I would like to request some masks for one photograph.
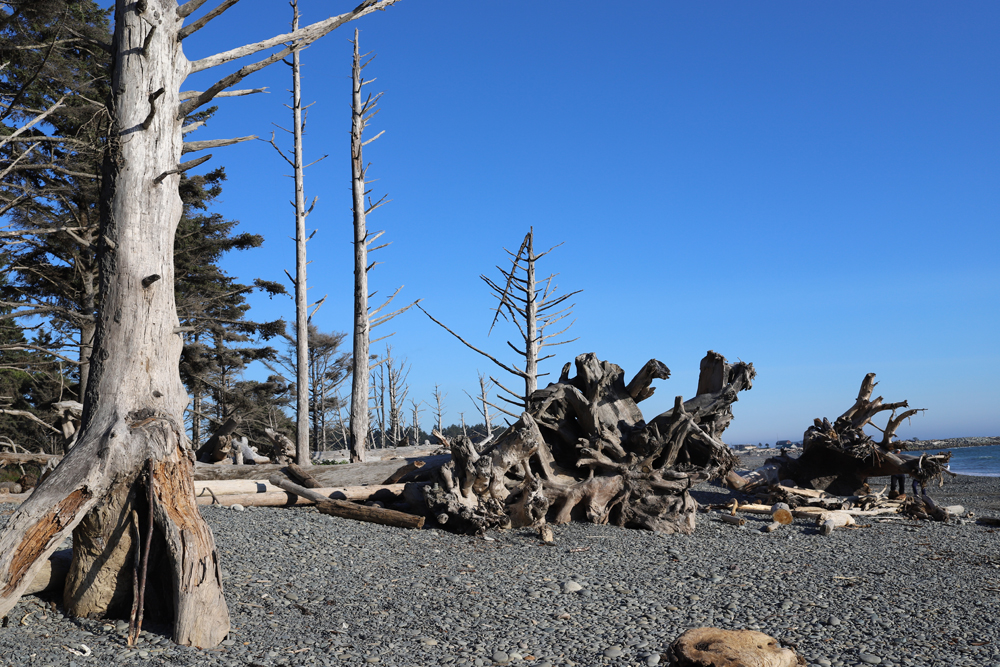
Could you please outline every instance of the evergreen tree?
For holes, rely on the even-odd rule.
[[[195,448],[203,441],[205,420],[220,424],[233,414],[245,419],[244,409],[274,403],[280,407],[284,390],[278,383],[247,383],[242,380],[243,371],[252,361],[275,358],[276,352],[272,347],[249,345],[255,338],[267,340],[284,330],[284,322],[280,320],[262,323],[245,319],[250,307],[245,297],[255,290],[262,290],[272,295],[284,293],[284,287],[277,283],[255,280],[253,285],[242,284],[221,269],[219,263],[226,252],[260,247],[264,237],[247,233],[233,234],[238,221],[226,220],[221,214],[208,212],[209,206],[221,193],[225,175],[224,169],[218,168],[205,175],[181,178],[180,193],[185,208],[175,238],[175,289],[178,314],[185,336],[185,345],[181,360],[181,377],[192,397],[191,416],[191,439]]]
[[[86,384],[94,332],[98,284],[97,251],[101,162],[109,121],[101,101],[108,95],[107,67],[110,60],[101,45],[109,40],[108,12],[90,0],[21,0],[5,3],[0,16],[0,62],[6,65],[0,72],[0,135],[7,137],[46,109],[54,109],[44,119],[0,148],[0,161],[7,172],[0,186],[0,209],[20,242],[11,253],[10,269],[16,276],[0,295],[8,309],[1,317],[7,319],[36,315],[46,318],[52,352],[74,359],[73,376],[82,385],[71,392],[82,401],[82,386]]]

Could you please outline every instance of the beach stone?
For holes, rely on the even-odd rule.
[[[882,658],[878,656],[868,653],[860,653],[859,657],[864,663],[874,665],[880,664],[882,662]]]
[[[624,654],[621,648],[617,646],[613,646],[606,649],[603,653],[604,656],[610,658],[615,658],[620,657]]]
[[[491,658],[494,662],[499,663],[505,663],[509,662],[509,657],[507,653],[503,651],[497,651],[492,654]]]
[[[583,590],[583,586],[572,580],[570,580],[563,583],[562,586],[563,593],[570,593],[577,592]]]

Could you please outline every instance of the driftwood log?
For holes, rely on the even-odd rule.
[[[439,467],[451,459],[451,454],[427,456],[418,459],[398,459],[376,460],[365,463],[333,465],[317,465],[309,467],[309,474],[321,483],[323,487],[357,486],[367,484],[381,484],[404,468],[417,461],[422,461],[424,466],[410,468],[399,477],[396,482],[420,481],[431,477]],[[195,466],[194,478],[196,482],[215,480],[255,480],[266,479],[276,473],[285,473],[287,466],[278,464],[232,466],[216,466],[208,464],[199,464]]]
[[[268,481],[273,485],[278,486],[288,492],[314,501],[318,510],[322,513],[343,518],[402,528],[422,528],[425,522],[425,517],[373,506],[360,505],[346,500],[330,499],[311,489],[307,489],[277,475],[273,475]]]
[[[677,667],[792,667],[805,666],[807,662],[791,650],[782,648],[774,638],[763,633],[749,630],[727,630],[711,627],[701,627],[688,630],[672,643],[667,652],[668,664]]]
[[[902,456],[895,454],[892,450],[905,448],[905,443],[892,440],[901,423],[923,409],[909,409],[907,401],[886,404],[881,396],[872,398],[876,383],[874,373],[868,373],[864,379],[854,405],[832,423],[827,419],[818,419],[804,432],[802,453],[796,460],[786,456],[771,459],[767,462],[778,465],[778,480],[792,479],[800,487],[828,491],[833,494],[844,496],[856,495],[864,491],[866,479],[871,476],[908,475],[923,484],[948,472],[946,468],[951,452],[933,456]],[[864,431],[865,426],[873,425],[873,419],[881,412],[891,412],[884,429],[875,426],[883,435],[878,443]]]
[[[699,481],[726,476],[737,460],[720,438],[732,418],[731,406],[740,391],[750,388],[755,372],[751,363],[728,364],[723,356],[710,351],[701,363],[698,395],[686,402],[677,397],[673,408],[646,423],[636,403],[652,395],[651,381],[669,377],[669,369],[659,361],[650,360],[628,385],[621,368],[587,353],[575,358],[576,377],[569,377],[571,364],[565,364],[559,381],[532,393],[520,418],[481,453],[462,435],[450,441],[452,460],[439,469],[435,483],[424,488],[428,511],[439,523],[459,532],[481,533],[489,528],[527,526],[582,520],[673,533],[691,533],[694,529],[697,504],[687,491]]]

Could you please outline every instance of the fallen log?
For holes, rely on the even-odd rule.
[[[922,409],[909,409],[907,401],[886,403],[881,396],[873,398],[875,373],[870,373],[864,378],[854,405],[831,423],[829,419],[815,419],[804,433],[802,454],[794,459],[786,456],[769,460],[779,465],[781,479],[792,479],[797,486],[827,491],[838,496],[862,495],[867,493],[865,480],[873,476],[908,475],[923,484],[935,479],[941,480],[948,471],[946,467],[951,455],[947,453],[933,456],[909,456],[892,452],[905,446],[904,442],[894,441],[896,431],[904,420],[918,413]],[[884,428],[876,426],[872,420],[881,413],[887,411],[891,414]],[[883,434],[878,443],[863,430],[871,424]]]
[[[268,479],[272,485],[280,487],[290,493],[315,501],[317,509],[322,513],[343,518],[402,528],[421,528],[425,521],[424,517],[382,508],[360,505],[344,500],[329,499],[314,490],[307,489],[277,475],[273,475]]]
[[[16,453],[0,452],[0,465],[20,465],[34,463],[43,465],[52,462],[58,463],[62,459],[62,455],[54,455],[30,453]]]
[[[745,524],[745,520],[741,517],[731,515],[727,514],[715,514],[716,518],[723,522],[731,525],[742,526]]]
[[[196,496],[198,505],[209,505],[216,504],[224,506],[241,505],[245,507],[252,506],[272,506],[311,505],[316,503],[313,499],[292,493],[266,482],[267,491],[260,492],[219,494],[210,486],[203,487],[203,491]],[[401,484],[332,488],[316,488],[311,490],[324,497],[330,499],[365,502],[370,501],[385,502],[403,494],[408,484]]]
[[[325,487],[358,486],[368,484],[378,485],[412,461],[405,459],[394,459],[351,464],[331,465],[318,465],[310,467],[310,474]],[[193,478],[197,481],[218,480],[255,480],[266,479],[275,473],[283,473],[286,466],[277,464],[234,466],[214,466],[206,464],[196,464]],[[450,459],[450,454],[423,458],[425,465],[421,468],[404,475],[398,482],[416,481],[431,474]]]

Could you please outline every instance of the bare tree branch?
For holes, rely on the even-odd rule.
[[[383,10],[397,1],[395,0],[366,0],[350,12],[320,21],[294,31],[252,44],[247,45],[198,60],[191,63],[191,73],[202,71],[279,45],[293,43],[296,48],[303,48],[344,24],[377,10]],[[287,48],[282,53],[282,58],[292,52],[292,48]]]
[[[250,136],[228,139],[223,139],[187,142],[183,144],[182,154],[213,148],[227,146],[239,143],[259,139],[255,134]]]
[[[240,0],[225,0],[223,2],[204,16],[188,26],[184,26],[178,33],[178,39],[183,40],[206,25],[212,20],[220,15],[235,4]]]

